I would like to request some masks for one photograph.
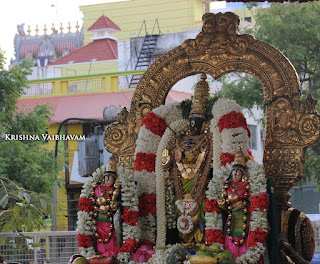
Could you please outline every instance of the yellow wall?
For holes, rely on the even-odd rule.
[[[248,8],[243,8],[239,9],[236,9],[234,13],[239,16],[240,20],[243,21],[247,17],[251,17],[252,21],[251,21],[254,25],[255,23],[254,15],[257,11],[257,9],[253,9],[249,10]]]
[[[68,229],[68,219],[66,216],[68,213],[67,208],[67,191],[65,185],[65,173],[63,170],[60,175],[61,185],[57,191],[58,202],[57,223],[57,231],[62,231]],[[75,140],[70,140],[68,142],[69,164],[71,166],[73,161],[74,151],[78,151],[77,141]],[[68,135],[83,135],[82,125],[68,125],[67,129],[68,131]],[[51,124],[48,129],[48,135],[56,135],[58,128],[59,124]],[[48,142],[48,148],[55,149],[55,141],[53,140]],[[64,141],[59,141],[59,150],[64,150]],[[69,177],[71,177],[71,168],[69,172]]]
[[[66,77],[84,75],[95,74],[99,74],[109,72],[117,72],[118,70],[118,60],[113,60],[111,61],[95,62],[91,63],[89,62],[87,63],[69,64],[54,66],[49,67],[51,68],[55,68],[60,70],[61,72],[61,77]]]
[[[134,34],[138,35],[141,26],[144,19],[146,20],[147,30],[150,35],[156,18],[158,18],[159,23],[162,33],[168,33],[181,32],[185,28],[196,25],[201,25],[202,7],[202,0],[163,0],[159,1],[149,0],[133,0],[129,1],[112,3],[107,3],[95,5],[81,6],[80,9],[83,13],[84,17],[84,44],[88,44],[94,34],[86,31],[100,16],[104,15],[111,19],[114,23],[118,25],[121,30],[113,35],[120,40],[127,40],[130,38],[130,34]]]

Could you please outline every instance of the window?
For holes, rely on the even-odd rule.
[[[249,140],[249,149],[253,150],[257,150],[257,126],[255,125],[248,125],[248,127],[251,132],[251,138]]]
[[[252,18],[250,17],[245,17],[245,19],[243,19],[247,22],[251,22],[250,23],[252,22]]]

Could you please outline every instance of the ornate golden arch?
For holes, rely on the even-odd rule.
[[[303,175],[304,160],[306,148],[320,140],[319,129],[320,119],[315,110],[315,102],[310,96],[302,103],[301,98],[301,89],[298,75],[290,62],[280,51],[265,43],[255,39],[250,35],[238,35],[239,17],[231,12],[214,14],[208,13],[203,16],[203,25],[202,30],[195,39],[190,39],[162,56],[149,67],[140,80],[133,96],[129,113],[123,111],[120,115],[125,116],[119,123],[112,125],[106,130],[105,145],[108,151],[119,155],[121,164],[128,167],[132,167],[135,142],[140,126],[141,119],[150,111],[164,103],[167,95],[173,85],[180,80],[188,76],[203,72],[210,75],[214,78],[218,78],[228,73],[237,71],[250,74],[259,79],[264,88],[264,100],[266,107],[266,118],[267,122],[264,158],[264,166],[267,177],[272,178],[274,182],[278,209],[282,212],[288,208],[289,190]]]

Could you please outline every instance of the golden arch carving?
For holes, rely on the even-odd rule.
[[[144,74],[139,83],[132,99],[130,111],[125,120],[111,126],[106,130],[105,143],[107,150],[119,155],[120,163],[128,167],[132,166],[135,143],[139,129],[141,120],[148,112],[164,103],[167,95],[173,85],[180,80],[188,76],[204,72],[214,78],[218,78],[228,73],[236,71],[250,74],[258,78],[264,87],[264,100],[266,107],[266,117],[267,121],[264,160],[264,166],[268,177],[274,180],[278,208],[282,211],[288,208],[289,190],[303,175],[305,151],[307,147],[317,142],[320,137],[319,130],[320,118],[314,108],[315,103],[311,97],[302,102],[300,97],[301,89],[298,76],[294,68],[287,58],[275,48],[248,35],[238,35],[239,19],[234,13],[215,14],[208,13],[203,16],[203,25],[202,30],[195,39],[186,40],[183,44],[165,54],[152,64]]]

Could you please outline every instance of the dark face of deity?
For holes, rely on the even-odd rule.
[[[195,117],[191,116],[189,118],[189,122],[191,135],[200,135],[201,129],[204,121],[205,120],[199,117]]]
[[[107,186],[112,187],[114,185],[115,177],[114,173],[112,172],[107,172],[104,178],[104,185]]]
[[[242,170],[238,168],[234,168],[231,173],[231,178],[233,182],[240,182],[242,180],[243,172]]]

